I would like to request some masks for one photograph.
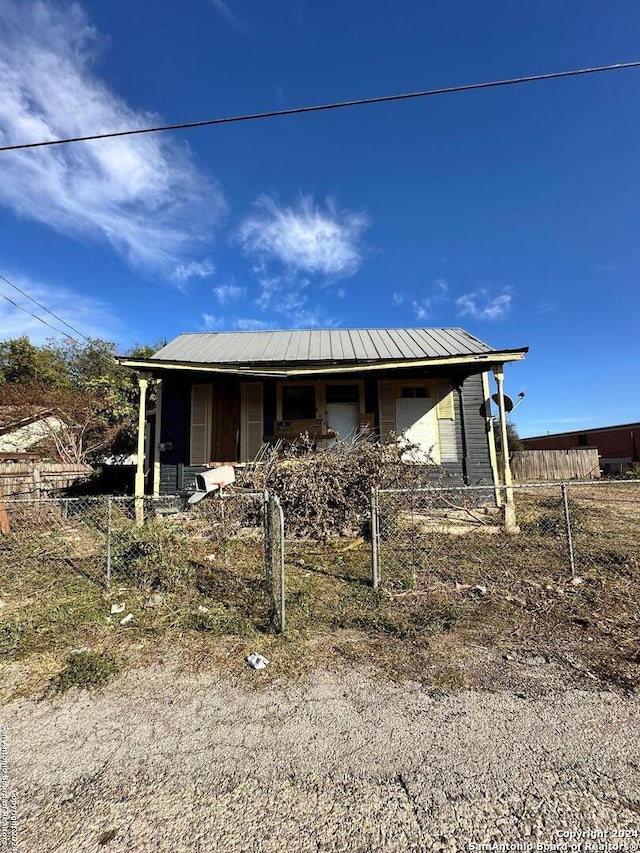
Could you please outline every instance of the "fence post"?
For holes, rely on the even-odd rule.
[[[280,632],[284,633],[286,627],[285,586],[285,571],[284,548],[285,539],[284,524],[284,514],[278,497],[274,495],[274,500],[278,513],[279,531],[279,550],[280,586]]]
[[[372,588],[377,591],[379,585],[378,566],[378,512],[377,491],[375,487],[371,487],[371,501],[370,505],[371,523],[372,564]]]
[[[263,540],[264,550],[265,572],[265,577],[268,582],[270,575],[270,561],[271,557],[270,540],[270,496],[268,490],[265,490],[263,494]]]
[[[278,497],[270,494],[267,506],[267,513],[269,532],[267,572],[267,585],[272,604],[271,619],[277,618],[277,629],[279,633],[283,633],[286,627],[285,582],[284,537],[284,514]],[[274,555],[275,548],[279,548],[278,561],[279,578],[275,576],[276,562]]]
[[[218,491],[220,504],[220,522],[222,531],[224,562],[226,568],[229,564],[228,535],[226,520],[224,502],[225,500],[222,487],[219,487]]]
[[[110,586],[111,574],[112,552],[112,504],[113,500],[110,496],[108,499],[107,512],[107,540],[106,563],[106,584],[108,588]]]
[[[565,527],[567,539],[567,546],[572,578],[575,578],[575,564],[573,548],[571,525],[570,515],[568,501],[567,485],[564,481],[561,486],[562,491],[563,507],[564,511]]]

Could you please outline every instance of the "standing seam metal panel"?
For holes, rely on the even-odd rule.
[[[181,335],[160,350],[154,356],[158,361],[171,360],[208,364],[225,363],[288,363],[319,360],[355,361],[360,360],[373,361],[463,355],[493,351],[486,344],[459,328],[431,329],[418,329],[285,330],[279,331],[198,333]]]

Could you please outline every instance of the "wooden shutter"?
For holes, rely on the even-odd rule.
[[[440,453],[440,462],[458,462],[458,457],[454,401],[454,394],[450,381],[439,381],[437,386],[438,392],[438,402],[437,407]]]
[[[395,395],[394,382],[389,380],[378,380],[378,387],[379,418],[380,432],[381,441],[387,441],[390,432],[395,432],[396,426]]]
[[[252,382],[250,383],[242,383],[241,388],[241,461],[248,462],[254,460],[263,443],[263,382]]]
[[[190,465],[206,465],[210,461],[212,390],[211,384],[192,385],[191,407],[190,456]]]
[[[454,400],[452,386],[450,381],[439,381],[437,386],[438,390],[438,419],[454,419]]]

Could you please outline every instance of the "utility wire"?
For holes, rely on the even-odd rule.
[[[91,339],[72,325],[44,305],[18,286],[14,284],[4,275],[0,274],[0,279],[23,295],[28,299],[81,337],[85,342],[90,343]],[[65,331],[53,325],[38,315],[32,312],[0,291],[0,296],[12,305],[30,316],[54,331],[62,335],[80,347],[82,347],[82,343],[72,335]],[[112,366],[115,361],[113,356],[100,351],[98,355]]]
[[[13,300],[5,294],[0,292],[0,296],[20,310],[26,313],[46,326],[70,339],[77,344],[81,346],[80,342],[72,336],[60,329],[47,322],[47,321],[22,306]]]
[[[0,279],[27,298],[36,305],[58,320],[86,341],[89,341],[89,338],[65,320],[49,309],[40,302],[31,296],[25,291],[13,283],[6,277],[0,273]]]
[[[604,72],[639,67],[640,61],[623,63],[513,78],[420,91],[299,107],[288,109],[224,117],[184,123],[118,131],[37,142],[0,146],[0,151],[20,150],[96,140],[169,131],[243,122],[308,113],[348,108],[358,106],[406,100],[528,83]]]
[[[62,335],[82,348],[82,343],[76,338],[63,330],[58,328],[18,303],[0,291],[0,296],[12,305],[30,316],[54,331]],[[13,284],[0,273],[0,278],[18,290],[50,314],[75,331],[87,342],[90,342],[90,338],[80,332],[64,320],[39,303],[25,292]],[[98,352],[99,357],[103,359],[111,366],[116,362],[113,356],[103,352]]]

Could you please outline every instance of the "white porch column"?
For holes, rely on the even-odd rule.
[[[160,456],[162,405],[162,379],[156,380],[156,404],[155,427],[154,469],[153,482],[153,496],[157,498],[160,494],[160,479],[161,475]]]
[[[144,520],[144,487],[145,447],[146,407],[146,396],[149,379],[149,374],[141,373],[138,380],[139,388],[139,407],[137,445],[137,462],[135,480],[135,503],[136,521],[141,524]]]
[[[505,491],[504,510],[505,530],[508,534],[518,532],[516,521],[509,453],[503,383],[504,379],[503,365],[498,365],[493,370],[497,386],[501,442],[501,473]]]

